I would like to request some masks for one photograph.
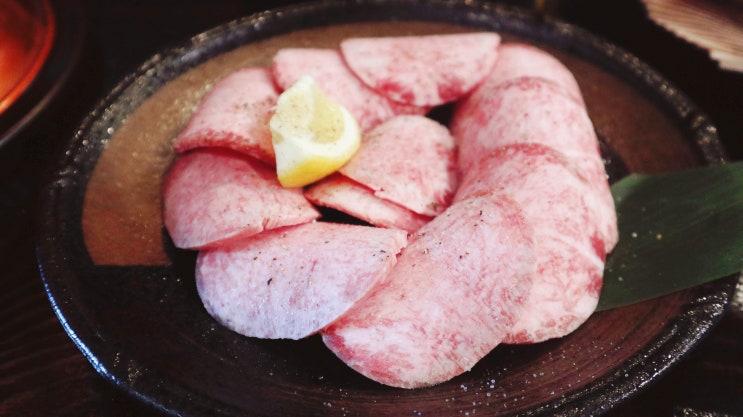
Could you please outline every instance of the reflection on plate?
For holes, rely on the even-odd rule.
[[[186,121],[194,105],[214,79],[239,66],[268,63],[275,49],[287,45],[334,46],[343,37],[368,34],[425,33],[479,29],[497,30],[508,40],[526,40],[553,51],[576,73],[604,148],[630,172],[678,169],[724,159],[712,126],[682,94],[645,65],[617,48],[574,27],[501,6],[462,2],[374,0],[353,3],[329,2],[298,6],[248,17],[211,30],[178,47],[159,54],[126,79],[92,111],[70,143],[44,191],[38,239],[39,262],[48,295],[64,327],[98,372],[131,394],[174,415],[198,416],[359,415],[584,415],[604,412],[639,390],[689,351],[721,316],[735,282],[724,280],[637,305],[595,314],[582,328],[567,337],[535,345],[498,347],[469,372],[443,384],[426,389],[402,390],[382,386],[362,377],[337,360],[315,336],[298,342],[258,340],[242,337],[218,325],[203,309],[193,283],[194,254],[174,249],[163,230],[160,215],[160,181],[173,157],[168,143]]]

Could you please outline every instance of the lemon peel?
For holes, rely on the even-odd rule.
[[[285,187],[301,187],[317,181],[336,171],[348,161],[360,147],[361,133],[357,122],[348,110],[325,94],[310,76],[303,76],[294,84],[285,90],[278,98],[275,111],[269,122],[276,159],[276,169],[279,182]]]

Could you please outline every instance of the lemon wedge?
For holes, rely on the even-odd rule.
[[[276,159],[276,168],[279,181],[285,187],[301,187],[317,181],[336,171],[350,159],[359,148],[361,140],[361,133],[357,122],[347,109],[327,96],[316,84],[310,76],[304,76],[278,96],[275,112],[269,122]]]

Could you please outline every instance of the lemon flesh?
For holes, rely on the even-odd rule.
[[[276,159],[276,170],[279,181],[285,187],[301,187],[317,181],[336,171],[348,161],[359,148],[361,140],[360,129],[355,119],[344,107],[327,96],[315,83],[311,77],[305,75],[282,93],[278,98],[275,112],[269,122]]]

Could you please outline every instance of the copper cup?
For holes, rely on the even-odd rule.
[[[10,107],[14,102],[30,85],[43,66],[50,52],[55,36],[55,22],[52,8],[47,0],[0,0],[0,114]]]

